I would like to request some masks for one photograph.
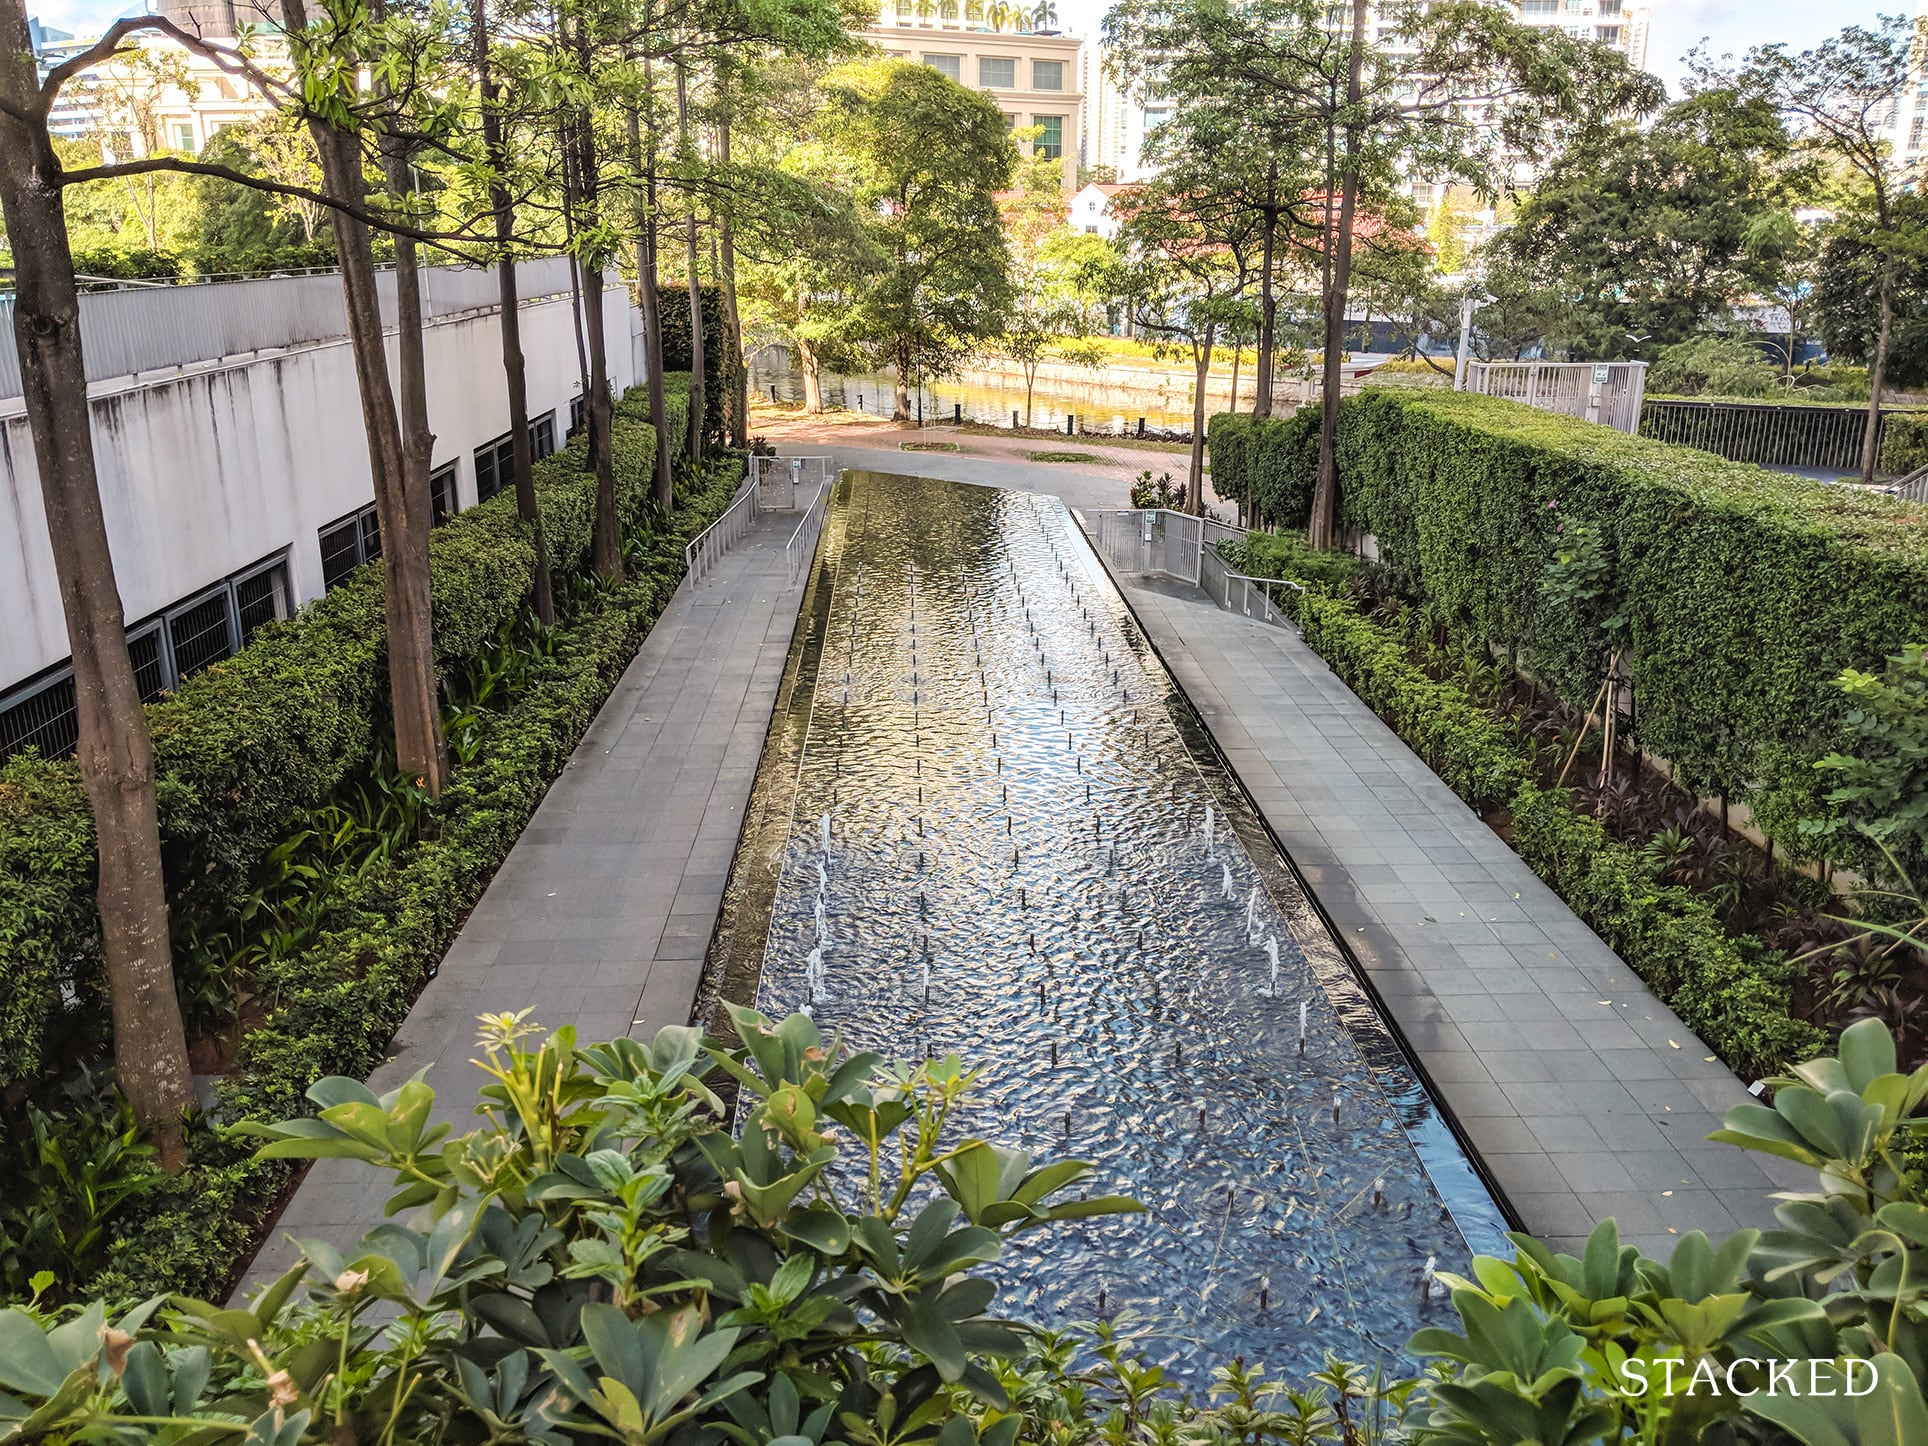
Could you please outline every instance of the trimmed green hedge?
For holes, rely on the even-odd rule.
[[[292,832],[344,782],[367,770],[385,730],[388,704],[380,569],[365,567],[287,622],[262,629],[239,654],[186,680],[176,694],[150,708],[164,855],[177,948],[194,921],[232,919],[243,904],[264,853]],[[0,1086],[34,1079],[47,1065],[98,1043],[105,1023],[90,813],[73,762],[16,757],[0,768]],[[473,657],[524,604],[535,557],[509,491],[452,518],[431,535],[431,586],[437,663],[445,669]],[[535,476],[554,568],[559,576],[584,565],[593,524],[593,490],[584,477],[582,438],[537,466]],[[632,397],[622,402],[614,439],[619,505],[633,518],[646,495],[655,452],[645,406]],[[672,377],[672,444],[680,447],[688,378]]]
[[[1413,663],[1399,635],[1361,615],[1352,605],[1314,591],[1297,600],[1296,613],[1305,641],[1463,798],[1481,813],[1502,808],[1512,816],[1512,847],[1641,978],[1743,1078],[1765,1077],[1822,1051],[1826,1033],[1791,1016],[1791,998],[1801,969],[1727,935],[1712,911],[1685,888],[1664,883],[1640,854],[1571,806],[1566,791],[1540,788],[1514,733],[1454,684],[1435,680]]]
[[[740,472],[740,454],[725,454],[647,540],[646,561],[590,616],[565,631],[558,651],[511,708],[491,720],[480,756],[459,770],[437,810],[434,835],[361,875],[333,902],[322,941],[265,972],[256,987],[279,1004],[264,1026],[248,1036],[220,1102],[223,1119],[271,1122],[313,1112],[303,1093],[315,1079],[335,1073],[363,1078],[381,1062],[411,1003],[635,653],[683,574],[683,548],[726,506]],[[246,1140],[198,1134],[191,1168],[138,1199],[131,1220],[116,1223],[118,1238],[107,1270],[87,1287],[89,1295],[130,1300],[169,1290],[219,1298],[239,1261],[252,1246],[295,1166],[289,1161],[256,1159]]]
[[[1811,761],[1827,750],[1845,701],[1831,681],[1847,666],[1878,670],[1882,659],[1928,634],[1928,508],[1779,474],[1472,394],[1382,389],[1344,400],[1337,443],[1345,524],[1372,533],[1397,591],[1422,603],[1456,633],[1504,646],[1568,702],[1587,708],[1612,645],[1598,623],[1614,607],[1625,611],[1637,716],[1633,732],[1641,746],[1669,760],[1688,787],[1750,801],[1763,825],[1794,854],[1807,850],[1792,821],[1822,808]],[[1216,416],[1211,427],[1214,486],[1223,497],[1259,504],[1268,523],[1287,528],[1305,523],[1317,446],[1316,418],[1307,408],[1289,419]],[[1577,610],[1542,594],[1544,571],[1577,522],[1599,530],[1607,566],[1602,607]]]

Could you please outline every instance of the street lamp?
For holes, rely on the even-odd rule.
[[[1454,378],[1454,391],[1464,391],[1470,346],[1470,336],[1475,312],[1481,307],[1495,302],[1496,298],[1489,294],[1468,292],[1462,299],[1460,305],[1460,329]]]

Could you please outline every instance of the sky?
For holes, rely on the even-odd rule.
[[[1798,50],[1847,25],[1871,23],[1880,12],[1909,12],[1914,0],[1653,0],[1653,30],[1648,59],[1649,68],[1678,90],[1681,56],[1706,38],[1715,54],[1739,53],[1756,44],[1781,41]],[[105,23],[130,8],[127,0],[31,0],[28,9],[46,24],[80,35],[96,33]],[[1094,34],[1110,0],[1056,0],[1066,27],[1085,36]]]

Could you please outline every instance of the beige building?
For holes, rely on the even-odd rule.
[[[1063,161],[1065,191],[1075,190],[1084,126],[1081,55],[1083,44],[1078,38],[1058,34],[992,31],[981,19],[982,4],[940,0],[930,16],[918,16],[918,0],[886,0],[882,21],[862,34],[885,55],[930,65],[960,83],[987,92],[995,99],[1013,128],[1041,127],[1043,133],[1030,145]]]

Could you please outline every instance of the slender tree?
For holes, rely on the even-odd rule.
[[[78,719],[78,763],[94,817],[99,866],[97,890],[120,1085],[168,1170],[179,1170],[187,1159],[181,1119],[193,1102],[184,1027],[174,984],[159,837],[152,741],[129,651],[96,467],[76,285],[67,240],[61,169],[46,125],[59,84],[41,85],[21,5],[0,5],[0,199],[14,264],[13,328],[41,492],[72,656]]]
[[[555,622],[553,586],[546,534],[533,482],[533,453],[529,431],[526,368],[521,336],[514,244],[515,212],[508,183],[509,163],[504,135],[502,95],[491,65],[486,0],[473,0],[472,43],[484,159],[488,173],[488,203],[493,226],[500,309],[501,352],[508,400],[515,493],[519,517],[530,527],[534,551],[533,600],[538,621],[547,627]]]
[[[690,404],[687,450],[692,463],[701,461],[703,449],[705,412],[707,404],[705,373],[705,343],[699,259],[698,190],[693,180],[700,163],[691,131],[687,65],[678,60],[675,73],[679,152],[684,166],[691,174],[686,222],[686,258],[691,360]]]

